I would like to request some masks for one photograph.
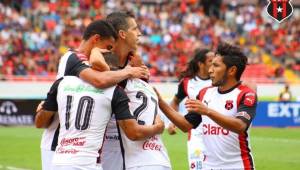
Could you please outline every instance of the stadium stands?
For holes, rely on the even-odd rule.
[[[145,62],[149,66],[153,76],[157,76],[153,81],[159,81],[160,77],[175,77],[184,67],[196,48],[207,47],[215,48],[221,39],[242,46],[249,57],[250,64],[246,71],[244,78],[256,82],[264,83],[279,82],[299,80],[300,64],[300,14],[299,9],[294,9],[294,15],[279,25],[267,15],[264,9],[268,1],[257,0],[250,4],[245,1],[223,1],[223,3],[204,3],[209,1],[197,1],[193,0],[179,1],[152,1],[119,1],[107,0],[105,4],[100,0],[84,0],[80,1],[56,0],[50,1],[26,0],[0,1],[0,78],[4,80],[53,80],[59,58],[68,48],[75,48],[79,45],[82,30],[91,20],[103,18],[113,10],[132,10],[136,15],[143,35],[140,40],[141,44],[140,52]],[[270,56],[265,59],[265,55]]]

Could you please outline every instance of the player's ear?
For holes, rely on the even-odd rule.
[[[119,30],[118,34],[119,38],[124,39],[126,38],[126,32],[123,30]]]
[[[101,36],[99,34],[95,34],[93,37],[93,43],[96,43],[100,41],[101,40]]]
[[[228,70],[228,74],[232,76],[236,76],[235,75],[237,71],[237,67],[235,66],[231,66]]]

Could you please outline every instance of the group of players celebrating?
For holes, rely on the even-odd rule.
[[[50,89],[45,100],[38,106],[35,121],[36,127],[45,129],[41,142],[42,170],[172,170],[167,152],[160,135],[164,130],[164,124],[160,117],[161,114],[165,114],[173,124],[169,128],[170,132],[174,131],[175,126],[185,132],[189,131],[188,149],[189,169],[255,169],[249,145],[248,129],[254,117],[257,100],[256,93],[239,80],[247,64],[247,58],[239,48],[225,43],[220,43],[216,52],[205,50],[197,51],[195,56],[190,62],[178,87],[178,91],[170,105],[163,100],[157,90],[148,85],[149,73],[140,56],[136,53],[138,46],[138,40],[141,33],[133,15],[128,12],[113,12],[107,16],[105,20],[96,20],[89,24],[83,34],[83,39],[78,49],[71,49],[61,57],[58,69],[57,79]],[[182,114],[178,112],[178,104],[187,97],[185,104],[188,114]]]

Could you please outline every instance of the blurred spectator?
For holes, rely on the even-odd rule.
[[[289,88],[289,86],[290,85],[286,84],[283,90],[280,92],[279,97],[279,101],[283,102],[287,102],[292,101],[292,94]]]
[[[263,54],[273,57],[282,63],[280,70],[276,70],[271,77],[278,80],[287,67],[296,71],[300,71],[300,22],[299,13],[296,8],[292,17],[279,24],[272,20],[265,12],[264,8],[266,4],[261,1],[256,5],[240,5],[238,0],[233,0],[229,4],[225,4],[218,0],[213,3],[209,0],[195,1],[197,0],[174,1],[167,3],[158,3],[149,1],[142,3],[144,1],[84,0],[79,1],[73,0],[53,0],[49,1],[29,0],[0,1],[0,55],[2,60],[1,71],[3,75],[50,75],[57,70],[58,58],[69,48],[75,48],[80,44],[82,30],[93,20],[102,18],[112,11],[121,10],[132,10],[136,16],[143,35],[140,39],[141,47],[139,51],[153,76],[174,77],[184,70],[194,50],[198,48],[215,48],[221,39],[242,46],[249,59],[249,64],[257,64],[263,61]]]

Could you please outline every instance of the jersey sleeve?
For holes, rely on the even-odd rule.
[[[80,72],[85,69],[91,67],[89,66],[82,61],[84,60],[79,59],[79,57],[74,53],[72,53],[69,57],[66,63],[65,71],[64,76],[75,76],[79,77]]]
[[[174,95],[180,100],[178,101],[182,101],[187,95],[185,91],[185,81],[187,80],[184,79],[179,83],[177,93]]]
[[[47,98],[46,98],[44,103],[43,105],[43,109],[49,111],[57,111],[58,109],[57,98],[56,100],[57,96],[57,91],[59,84],[63,78],[59,78],[61,79],[56,80],[52,85],[48,93],[47,94]]]
[[[187,121],[191,124],[192,124],[194,129],[197,128],[202,121],[202,116],[194,112],[190,112],[184,116]]]
[[[129,100],[129,99],[125,92],[124,91],[121,87],[117,86],[115,89],[113,96],[111,105],[112,109],[112,111],[115,115],[116,119],[117,120],[134,119],[134,117],[131,113],[129,109],[129,104],[128,106]]]
[[[250,125],[256,114],[257,101],[257,97],[256,93],[249,91],[251,92],[248,92],[244,93],[242,97],[237,110],[237,114],[236,117],[240,119],[246,123],[248,127]]]

